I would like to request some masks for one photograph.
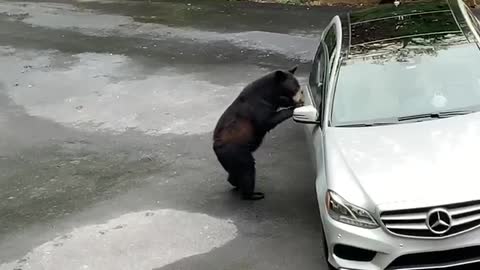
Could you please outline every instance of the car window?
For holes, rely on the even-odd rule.
[[[331,28],[328,31],[325,36],[324,41],[327,47],[329,63],[329,67],[330,71],[332,69],[334,57],[333,56],[336,51],[337,47],[336,27],[337,27],[334,23]]]
[[[363,54],[359,57],[346,60],[340,70],[333,103],[332,119],[333,125],[338,125],[355,122],[363,123],[383,119],[461,109],[480,105],[480,69],[478,65],[480,61],[480,52],[476,44],[468,43],[463,35],[442,35],[430,40],[419,39],[413,40],[403,49],[398,50],[393,48],[402,48],[404,44],[381,44],[386,48],[393,47],[381,55],[378,50],[373,50],[371,56]],[[430,41],[431,47],[414,47],[418,44],[426,44]]]
[[[334,23],[331,28],[328,31],[325,36],[324,41],[327,47],[329,56],[330,58],[333,54],[337,45],[336,32],[336,26]]]
[[[334,24],[327,31],[317,51],[312,68],[312,71],[310,75],[310,85],[314,99],[315,106],[320,110],[326,86],[326,77],[333,64],[333,57],[331,57],[335,52],[337,47],[336,30],[336,25]]]
[[[328,65],[327,64],[327,55],[325,43],[321,42],[321,43],[318,49],[312,65],[312,70],[310,74],[309,83],[310,87],[314,100],[314,104],[319,110],[322,103],[327,72]]]

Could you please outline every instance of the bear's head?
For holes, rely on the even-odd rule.
[[[296,66],[286,71],[280,70],[275,71],[275,79],[277,83],[277,87],[276,91],[280,99],[285,100],[292,103],[286,105],[289,106],[296,106],[294,107],[302,106],[304,102],[304,94],[302,90],[298,81],[294,75],[296,70],[297,70],[297,66]]]

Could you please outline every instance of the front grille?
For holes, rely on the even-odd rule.
[[[388,231],[396,235],[408,237],[423,238],[443,238],[455,235],[480,227],[480,201],[476,201],[472,202],[462,203],[424,208],[402,210],[388,211],[381,213],[380,218],[383,224]],[[443,234],[437,234],[431,231],[427,225],[427,216],[430,210],[438,208],[443,208],[451,215],[451,228]]]
[[[480,264],[480,246],[474,246],[465,248],[443,251],[421,253],[404,255],[399,257],[392,262],[385,270],[415,269],[447,269],[451,270],[464,269],[462,270],[471,269],[479,270]]]

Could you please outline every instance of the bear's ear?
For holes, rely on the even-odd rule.
[[[289,71],[289,73],[294,74],[298,67],[299,66],[295,66],[287,71]]]
[[[275,77],[278,81],[282,81],[286,79],[287,78],[287,74],[283,71],[282,70],[279,70],[275,71]]]

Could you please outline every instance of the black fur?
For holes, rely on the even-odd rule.
[[[220,117],[214,131],[213,140],[213,149],[221,165],[229,173],[228,182],[241,191],[244,200],[256,200],[264,198],[264,194],[260,192],[255,192],[255,161],[252,153],[256,151],[263,141],[265,135],[279,124],[293,116],[294,107],[298,105],[292,98],[301,90],[299,84],[294,75],[296,67],[286,71],[279,70],[268,74],[256,80],[245,87],[239,95]]]

